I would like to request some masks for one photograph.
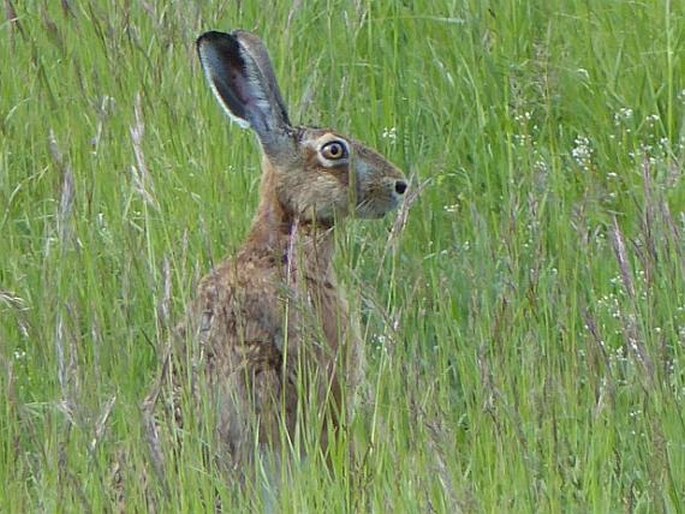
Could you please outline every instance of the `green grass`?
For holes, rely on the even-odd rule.
[[[282,512],[683,512],[685,508],[685,216],[685,64],[685,10],[681,2],[578,1],[314,1],[265,9],[251,2],[60,2],[11,0],[0,23],[0,479],[0,512],[99,512],[116,510],[120,483],[128,513],[156,507],[163,512],[209,511],[216,490],[229,510],[262,510],[263,498],[251,488],[235,494],[202,466],[201,431],[189,433],[169,477],[166,496],[151,467],[140,405],[158,373],[158,349],[187,304],[199,277],[241,244],[257,201],[260,157],[252,136],[227,122],[205,85],[194,51],[194,40],[204,29],[248,28],[265,37],[294,120],[333,126],[379,148],[424,187],[401,234],[388,237],[393,220],[351,223],[339,235],[338,269],[365,328],[369,366],[367,387],[376,397],[361,410],[353,428],[363,460],[350,474],[338,458],[331,474],[317,458],[297,471],[278,499]],[[144,128],[137,159],[131,130]]]

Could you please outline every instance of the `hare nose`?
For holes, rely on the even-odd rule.
[[[399,195],[403,195],[405,192],[408,186],[406,182],[402,180],[399,180],[395,182],[395,190]]]

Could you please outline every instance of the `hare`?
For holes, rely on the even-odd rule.
[[[236,256],[221,263],[200,281],[197,294],[177,332],[185,353],[195,352],[195,356],[186,360],[198,368],[217,421],[211,428],[218,440],[217,458],[230,468],[239,469],[252,459],[255,448],[277,448],[293,444],[302,427],[298,423],[307,424],[320,434],[320,447],[325,453],[331,437],[340,430],[363,371],[363,348],[338,287],[332,265],[335,229],[345,217],[380,218],[397,207],[409,186],[400,170],[375,151],[330,129],[292,126],[265,46],[257,36],[240,29],[230,34],[212,31],[201,35],[197,41],[198,54],[210,88],[228,115],[242,127],[254,130],[262,149],[262,175],[259,206],[248,237]]]

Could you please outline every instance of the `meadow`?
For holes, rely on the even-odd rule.
[[[246,28],[264,37],[294,122],[332,126],[378,148],[411,177],[410,196],[400,212],[378,222],[350,221],[338,234],[337,270],[363,326],[369,366],[364,401],[351,429],[362,457],[353,465],[335,459],[331,469],[318,457],[299,469],[278,496],[278,512],[684,512],[685,504],[685,3],[674,1],[321,0],[278,2],[270,9],[251,1],[5,0],[0,23],[0,480],[0,512],[212,512],[212,496],[219,493],[226,512],[263,511],[264,499],[251,488],[236,492],[202,465],[202,433],[187,433],[181,453],[162,448],[173,463],[163,481],[154,471],[142,402],[159,373],[160,349],[191,298],[199,278],[243,241],[258,199],[259,151],[254,136],[226,120],[205,84],[193,43],[204,30]]]

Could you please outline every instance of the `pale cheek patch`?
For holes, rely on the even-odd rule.
[[[372,170],[368,166],[362,162],[358,162],[355,167],[355,172],[357,179],[358,183],[363,183],[368,181],[371,175]]]
[[[334,177],[322,174],[317,176],[302,189],[301,193],[296,196],[296,209],[302,214],[306,213],[307,217],[313,217],[316,212],[316,218],[323,219],[330,219],[334,214],[347,206],[346,189],[340,187],[339,181]]]

